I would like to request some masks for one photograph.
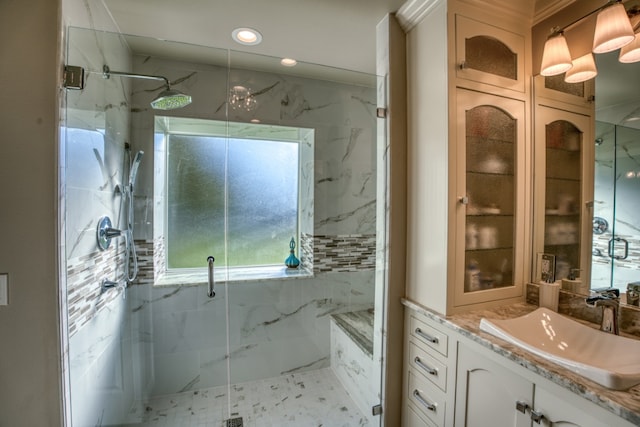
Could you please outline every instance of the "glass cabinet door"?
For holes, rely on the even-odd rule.
[[[589,117],[538,105],[536,112],[536,171],[542,172],[536,181],[536,214],[538,218],[536,228],[536,251],[554,255],[556,259],[555,280],[568,277],[572,269],[580,269],[584,280],[589,271],[588,263],[590,242],[591,214],[592,184],[593,174],[588,171],[593,168],[592,145],[585,142],[592,142]]]
[[[458,242],[461,248],[456,272],[459,276],[456,286],[456,305],[474,303],[517,296],[521,293],[524,245],[524,174],[526,146],[524,130],[524,102],[459,89],[458,96],[457,157],[458,225],[462,231]]]
[[[524,78],[524,61],[525,39],[523,35],[518,34],[456,14],[456,54],[457,74],[458,78],[523,92],[525,91]]]

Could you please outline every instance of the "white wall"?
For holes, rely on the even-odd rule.
[[[0,64],[1,95],[0,134],[0,272],[9,274],[9,306],[0,306],[0,420],[1,426],[61,426],[60,348],[59,343],[56,247],[57,243],[56,183],[57,145],[57,84],[60,76],[58,59],[60,0],[4,0],[0,5],[0,38],[2,57]]]

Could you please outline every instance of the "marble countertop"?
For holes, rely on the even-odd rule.
[[[640,426],[640,384],[624,391],[610,390],[568,370],[487,333],[480,331],[479,326],[481,318],[496,319],[505,319],[517,317],[528,314],[539,307],[535,305],[522,303],[492,309],[472,311],[467,313],[445,316],[430,310],[410,300],[403,299],[402,304],[422,314],[516,363],[521,366],[586,399],[632,423]],[[588,323],[575,320],[584,324]]]

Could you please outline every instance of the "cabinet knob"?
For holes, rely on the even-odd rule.
[[[462,70],[466,69],[467,67],[466,61],[464,60],[462,60],[459,64],[459,69]]]
[[[469,203],[469,199],[468,196],[463,196],[459,197],[459,203],[463,205],[467,205]]]

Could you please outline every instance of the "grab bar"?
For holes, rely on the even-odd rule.
[[[208,292],[207,294],[209,298],[211,298],[215,297],[214,282],[214,263],[215,259],[212,255],[207,258],[208,266]]]

